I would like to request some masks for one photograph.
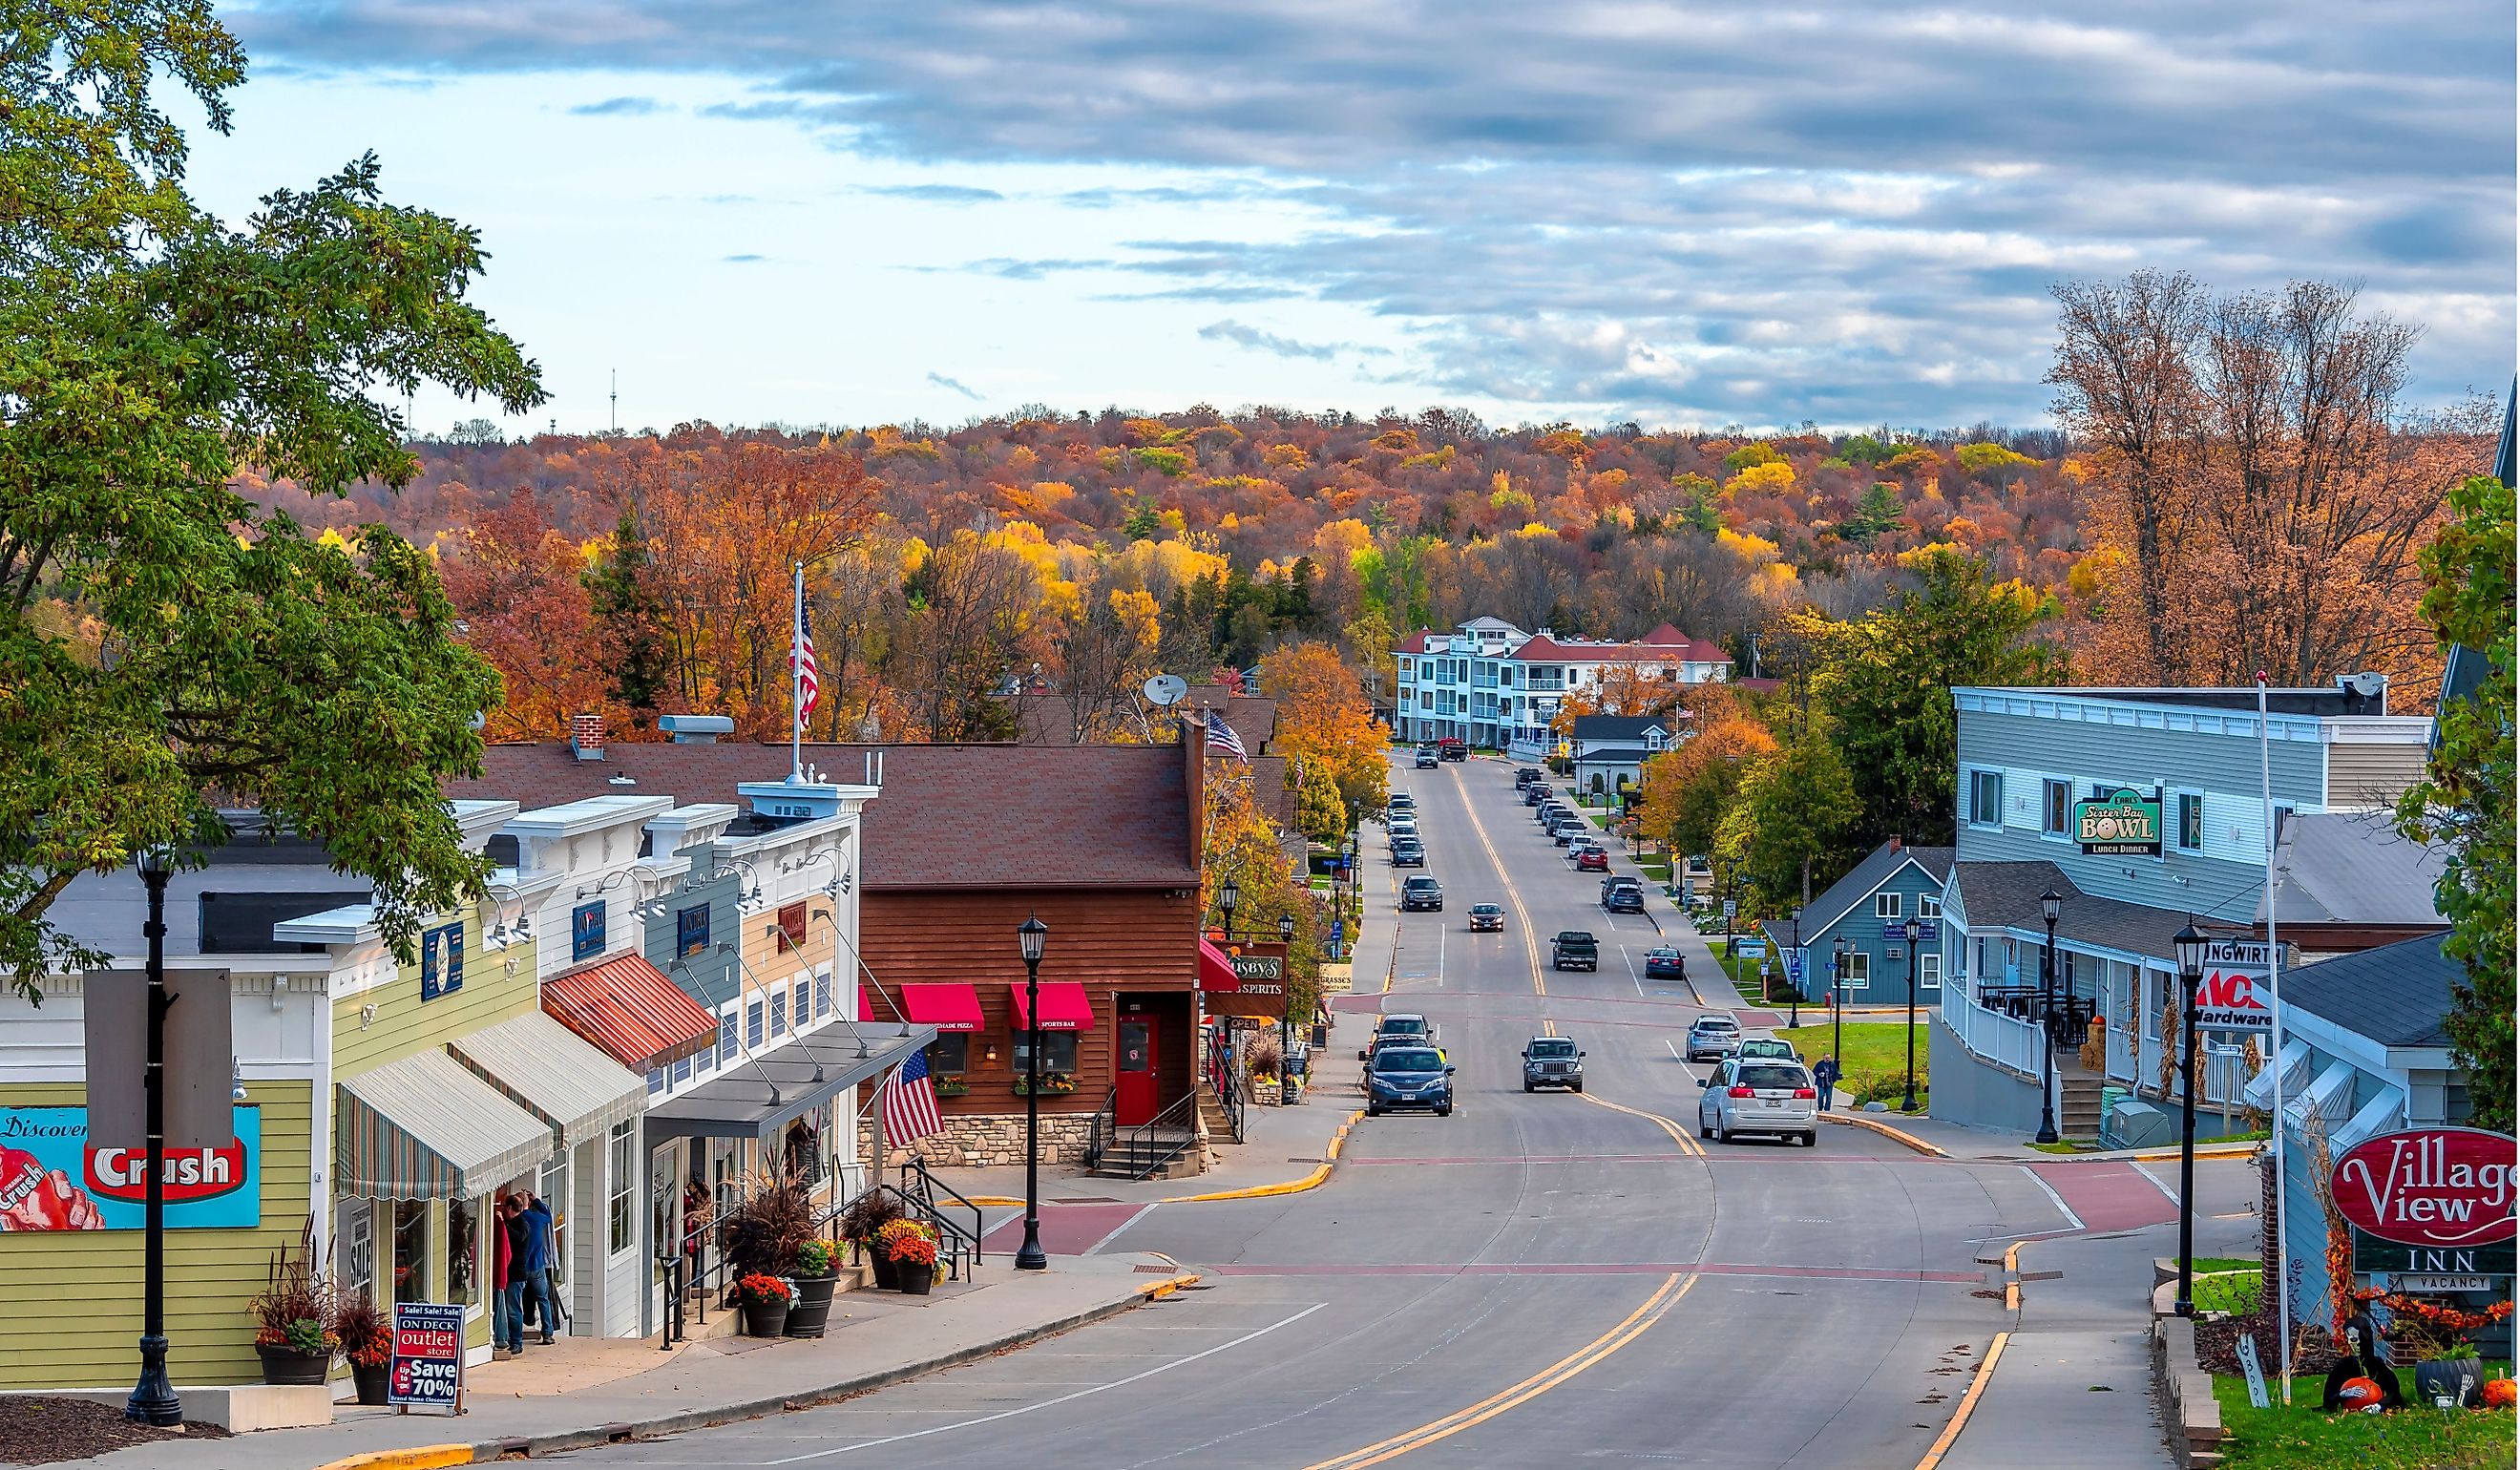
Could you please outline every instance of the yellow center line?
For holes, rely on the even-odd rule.
[[[1653,1325],[1699,1278],[1692,1273],[1674,1273],[1616,1326],[1564,1358],[1525,1379],[1479,1402],[1415,1429],[1311,1466],[1306,1470],[1364,1470],[1488,1421],[1569,1380],[1620,1349]]]
[[[1575,1094],[1587,1102],[1653,1123],[1669,1136],[1685,1154],[1702,1157],[1707,1156],[1703,1145],[1673,1120],[1658,1114],[1622,1105],[1586,1091]]]

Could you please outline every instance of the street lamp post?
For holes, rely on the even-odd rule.
[[[1027,969],[1026,1146],[1026,1208],[1023,1238],[1013,1263],[1018,1270],[1046,1270],[1049,1261],[1039,1239],[1038,1140],[1038,1101],[1040,1090],[1041,1034],[1038,970],[1045,951],[1048,927],[1032,914],[1018,928],[1019,950]]]
[[[126,1419],[170,1428],[182,1423],[182,1405],[165,1369],[168,1344],[164,1328],[164,1147],[165,1143],[164,1023],[168,1003],[164,968],[165,896],[172,869],[165,850],[152,847],[139,854],[138,869],[147,892],[147,988],[145,1085],[146,1158],[145,1162],[144,1329],[140,1342],[141,1371],[125,1408]]]
[[[2051,888],[2042,893],[2039,901],[2046,930],[2046,945],[2043,951],[2042,984],[2042,1112],[2036,1142],[2043,1144],[2054,1144],[2059,1138],[2054,1112],[2054,1060],[2053,1008],[2055,934],[2064,899]]]
[[[1238,880],[1230,872],[1222,880],[1218,900],[1224,922],[1225,938],[1228,943],[1232,942],[1234,931],[1234,918],[1238,904],[1239,892]]]
[[[1286,953],[1281,957],[1281,983],[1284,987],[1281,1031],[1281,1100],[1290,1103],[1294,1100],[1291,1084],[1292,1068],[1291,1006],[1294,989],[1292,981],[1291,948],[1296,925],[1292,913],[1280,915],[1278,923],[1282,946]]]
[[[2192,1316],[2195,1097],[2197,1049],[2196,998],[2208,942],[2190,920],[2172,940],[2183,993],[2182,1016],[2182,1082],[2179,1271],[2175,1310],[2180,1316]]]
[[[1799,1029],[1799,1003],[1803,979],[1799,974],[1789,974],[1789,1014],[1788,1029]],[[1801,910],[1797,907],[1790,915],[1793,931],[1793,951],[1794,962],[1799,965],[1802,961],[1799,929]]]
[[[1905,1092],[1901,1106],[1902,1112],[1912,1114],[1917,1110],[1914,1083],[1914,1036],[1917,990],[1917,947],[1921,937],[1922,925],[1916,918],[1911,917],[1904,922],[1904,934],[1908,947],[1906,1067]]]
[[[1842,1068],[1842,1041],[1846,976],[1849,964],[1850,947],[1848,939],[1842,934],[1834,940],[1831,965],[1833,1001],[1832,1044],[1831,1058]]]

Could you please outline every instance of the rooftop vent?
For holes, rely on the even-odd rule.
[[[657,727],[677,743],[714,743],[722,736],[733,735],[734,723],[731,717],[721,715],[668,714],[659,718]]]

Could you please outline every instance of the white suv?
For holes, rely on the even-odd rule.
[[[1735,1058],[1724,1062],[1713,1075],[1701,1082],[1698,1129],[1700,1137],[1729,1142],[1739,1135],[1768,1135],[1796,1139],[1806,1147],[1816,1144],[1817,1092],[1813,1077],[1799,1062],[1766,1057]]]

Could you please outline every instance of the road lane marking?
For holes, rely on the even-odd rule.
[[[1156,1208],[1156,1203],[1149,1203],[1131,1215],[1103,1236],[1086,1248],[1083,1254],[1089,1255],[1096,1254],[1136,1224],[1147,1214]]]
[[[2143,1167],[2141,1163],[2131,1161],[2130,1167],[2153,1185],[2175,1206],[2180,1204],[2179,1196],[2172,1186]]]
[[[1308,1316],[1329,1305],[1326,1302],[1315,1304],[1268,1325],[1194,1354],[1167,1361],[1120,1379],[1028,1404],[943,1425],[759,1463],[767,1465],[786,1465],[826,1458],[1008,1419],[1130,1385],[1242,1345]]]
[[[1707,1154],[1702,1144],[1673,1120],[1661,1115],[1630,1107],[1594,1095],[1588,1091],[1575,1094],[1584,1100],[1598,1106],[1651,1122],[1664,1131],[1685,1153],[1703,1157]]]
[[[1971,1384],[1957,1406],[1953,1418],[1918,1464],[1915,1470],[1936,1470],[1963,1428],[1981,1396],[2009,1338],[2009,1331],[2000,1331],[1992,1341],[1987,1357],[1983,1359]]]
[[[1332,1459],[1317,1462],[1306,1470],[1365,1470],[1492,1419],[1566,1382],[1610,1356],[1651,1327],[1699,1279],[1695,1274],[1669,1275],[1651,1296],[1608,1332],[1539,1372],[1488,1398],[1422,1426]]]
[[[1666,1036],[1664,1044],[1674,1060],[1686,1062],[1674,1044]]]
[[[2037,1173],[2026,1165],[2017,1166],[2049,1199],[2061,1216],[2070,1223],[2072,1229],[2079,1231],[2086,1228],[2085,1224],[2077,1214],[2067,1206],[2061,1195]]]
[[[1453,784],[1480,843],[1505,888],[1517,915],[1536,995],[1545,997],[1549,994],[1540,964],[1535,935],[1525,907],[1502,861],[1461,781],[1460,772],[1453,774]]]

